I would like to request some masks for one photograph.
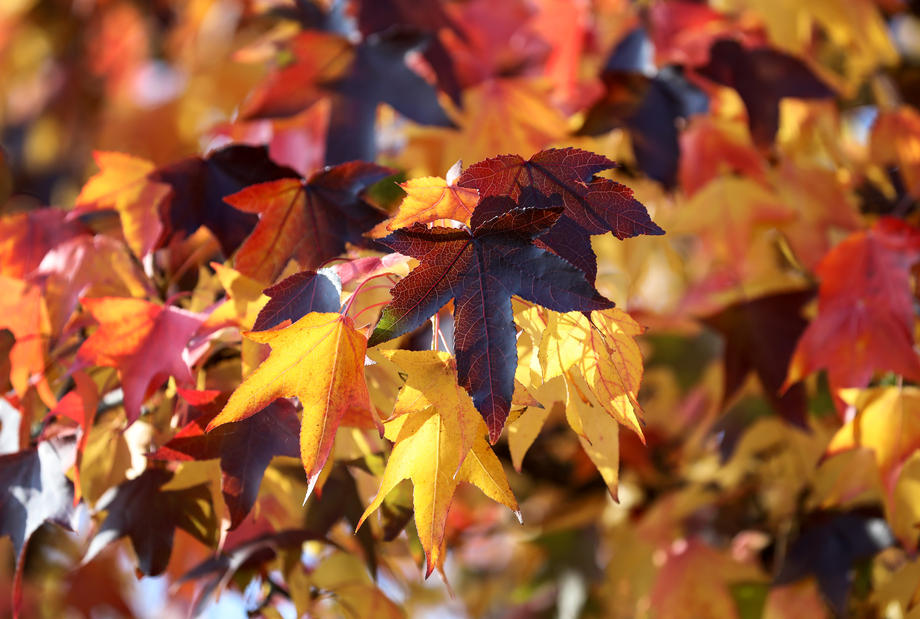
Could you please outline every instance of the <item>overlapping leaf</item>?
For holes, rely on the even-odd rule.
[[[389,170],[378,165],[354,161],[316,173],[309,180],[287,179],[253,185],[227,198],[226,202],[243,212],[262,214],[252,234],[243,244],[236,257],[236,267],[241,272],[260,281],[273,282],[291,258],[296,258],[303,268],[314,269],[345,251],[346,243],[361,244],[363,234],[384,219],[385,215],[360,198],[359,194],[366,188],[390,174]]]
[[[403,479],[412,479],[416,527],[427,556],[427,575],[443,565],[445,546],[444,531],[451,500],[460,482],[467,482],[477,486],[489,497],[517,511],[517,505],[499,461],[485,440],[486,428],[468,394],[458,386],[454,362],[448,353],[429,351],[395,351],[384,354],[407,373],[407,381],[399,395],[395,407],[396,416],[385,424],[385,436],[396,444],[388,460],[378,492],[362,517],[362,522],[381,505],[389,492]]]
[[[336,313],[310,313],[288,327],[272,331],[246,333],[246,337],[256,342],[272,345],[271,354],[233,393],[223,410],[208,424],[207,430],[211,431],[226,423],[242,421],[256,414],[278,398],[297,396],[304,408],[300,437],[300,452],[311,492],[330,453],[338,426],[342,423],[372,427],[380,424],[371,405],[364,377],[365,337],[355,329],[352,320]]]
[[[561,208],[508,209],[508,198],[492,198],[503,203],[496,209],[505,213],[486,221],[478,219],[480,205],[472,217],[472,231],[436,227],[429,229],[419,224],[395,232],[380,242],[394,250],[420,259],[420,265],[392,289],[393,301],[385,307],[369,342],[372,346],[414,330],[454,298],[454,341],[460,382],[470,393],[476,406],[486,421],[492,442],[497,441],[510,408],[516,364],[515,332],[510,301],[512,294],[559,311],[604,309],[613,305],[597,293],[581,272],[562,259],[532,244],[531,239],[555,223],[561,213]]]
[[[155,576],[165,572],[170,557],[176,528],[181,528],[206,543],[212,543],[217,533],[217,518],[210,501],[210,493],[206,483],[175,490],[162,490],[164,486],[173,479],[173,474],[163,469],[148,469],[136,478],[125,482],[107,492],[96,505],[99,510],[105,510],[107,514],[99,530],[90,542],[85,560],[90,561],[107,546],[125,535],[130,539],[138,561],[138,568],[144,575]]]
[[[818,265],[816,272],[820,279],[818,313],[799,341],[789,368],[788,385],[821,368],[827,368],[831,389],[867,386],[875,371],[892,371],[914,380],[920,380],[920,361],[913,347],[914,310],[910,282],[910,270],[920,259],[920,232],[908,223],[892,218],[882,218],[868,231],[854,233],[830,251]]]
[[[254,505],[265,470],[274,456],[299,457],[298,437],[299,421],[295,409],[288,400],[278,399],[256,414],[238,422],[225,424],[206,434],[206,426],[219,412],[219,408],[205,403],[203,413],[179,431],[171,440],[148,457],[153,459],[176,460],[203,460],[219,458],[222,475],[221,489],[231,517],[231,528],[237,527]]]
[[[164,229],[160,217],[160,207],[170,192],[170,185],[149,179],[155,167],[151,162],[123,153],[96,151],[93,156],[100,171],[88,180],[77,199],[76,212],[82,213],[100,209],[113,209],[118,212],[126,240],[133,253],[142,258],[154,248]]]
[[[459,186],[477,189],[482,198],[501,196],[510,198],[515,204],[523,199],[530,203],[540,204],[540,196],[550,201],[561,200],[565,209],[555,228],[540,239],[541,243],[584,271],[592,282],[596,273],[596,259],[590,249],[590,235],[611,232],[621,239],[643,234],[664,234],[662,230],[651,220],[645,207],[635,199],[630,189],[614,181],[593,177],[598,172],[615,167],[615,163],[605,157],[579,149],[566,148],[541,151],[526,161],[517,155],[503,155],[474,164],[465,171],[458,182]],[[500,214],[494,207],[500,203],[492,202],[491,215]]]
[[[124,405],[129,421],[134,422],[140,415],[142,405],[150,388],[155,387],[169,375],[186,385],[191,385],[192,376],[185,351],[190,340],[205,320],[203,316],[170,306],[164,306],[138,299],[105,297],[94,299],[83,299],[82,304],[99,323],[99,327],[81,346],[77,354],[78,361],[84,364],[114,367],[118,370],[124,393]]]

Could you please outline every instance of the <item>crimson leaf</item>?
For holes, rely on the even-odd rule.
[[[509,198],[494,198],[485,201],[487,209],[494,208],[491,201],[502,201],[503,215],[481,222],[474,214],[472,231],[440,227],[428,228],[420,224],[397,231],[380,241],[395,251],[420,259],[420,264],[392,289],[393,301],[385,307],[367,345],[372,346],[414,330],[454,298],[454,339],[459,381],[466,388],[487,424],[492,442],[497,441],[509,411],[517,362],[516,335],[510,300],[515,295],[557,311],[588,311],[612,307],[613,303],[601,296],[585,278],[583,273],[561,258],[532,244],[532,239],[554,224],[561,214],[562,207],[513,209]]]

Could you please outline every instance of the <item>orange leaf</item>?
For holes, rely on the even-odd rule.
[[[97,152],[93,154],[100,171],[86,182],[77,199],[76,212],[86,212],[101,209],[114,209],[119,213],[126,241],[136,255],[143,257],[153,249],[163,230],[158,208],[170,191],[169,185],[148,180],[148,175],[156,168],[149,161],[117,152]]]
[[[383,237],[390,231],[417,223],[428,223],[441,219],[450,219],[468,224],[470,216],[480,198],[476,189],[457,186],[455,182],[460,172],[459,160],[447,174],[447,179],[436,177],[426,177],[412,179],[400,185],[408,194],[403,200],[396,215],[374,228],[369,234],[374,237]]]

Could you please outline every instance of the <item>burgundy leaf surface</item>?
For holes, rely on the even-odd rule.
[[[476,225],[472,231],[438,227],[430,229],[418,224],[395,232],[380,241],[393,250],[419,259],[421,264],[392,289],[393,301],[385,307],[368,344],[372,346],[414,330],[451,300],[455,299],[454,322],[454,341],[459,381],[468,391],[487,424],[492,442],[498,439],[510,408],[517,362],[516,337],[510,302],[511,296],[515,295],[557,311],[588,311],[612,307],[612,303],[601,296],[585,278],[583,273],[561,258],[532,244],[532,239],[555,223],[561,213],[561,207],[539,209],[515,209]]]
[[[270,329],[287,319],[293,323],[310,312],[319,312],[330,313],[340,311],[340,290],[332,280],[324,274],[313,271],[305,271],[295,274],[264,290],[264,293],[271,298],[259,313],[252,330],[259,331]]]

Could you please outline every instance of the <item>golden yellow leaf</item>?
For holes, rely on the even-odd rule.
[[[386,496],[404,478],[413,482],[413,499],[416,527],[427,558],[426,576],[443,564],[446,520],[451,501],[459,483],[468,482],[478,487],[489,497],[517,512],[518,508],[501,464],[486,441],[486,426],[465,390],[457,384],[456,371],[453,360],[448,353],[432,351],[380,351],[385,356],[407,372],[407,381],[396,402],[397,415],[385,423],[385,436],[395,444],[388,460],[377,494],[363,515],[358,526],[383,503]]]
[[[453,183],[459,175],[459,161],[448,173],[448,179],[437,177],[425,177],[412,179],[400,185],[407,194],[401,203],[395,216],[381,223],[371,231],[370,235],[374,237],[383,237],[390,231],[417,223],[427,223],[442,219],[450,219],[467,223],[479,200],[478,190],[458,186]]]
[[[574,312],[562,314],[545,310],[546,326],[543,330],[539,356],[546,380],[563,375],[569,383],[579,377],[585,381],[583,387],[592,393],[596,400],[615,420],[631,429],[642,437],[641,409],[636,398],[643,372],[641,353],[634,337],[644,330],[624,311],[614,308],[608,310],[591,312],[591,322],[580,313]]]
[[[150,161],[117,152],[97,152],[93,155],[101,171],[87,181],[76,200],[78,211],[101,209],[114,209],[119,213],[126,241],[133,252],[139,256],[144,256],[152,250],[163,229],[159,216],[160,204],[171,191],[169,185],[148,180],[147,176],[156,169]]]
[[[277,398],[297,396],[304,406],[301,433],[301,457],[308,479],[308,497],[332,449],[337,427],[345,418],[369,420],[379,425],[379,421],[372,409],[364,376],[366,338],[354,328],[352,320],[337,313],[310,313],[288,327],[272,331],[244,333],[246,337],[256,342],[268,344],[272,347],[271,354],[233,393],[223,410],[208,426],[208,430],[223,424],[244,419],[260,411]]]

